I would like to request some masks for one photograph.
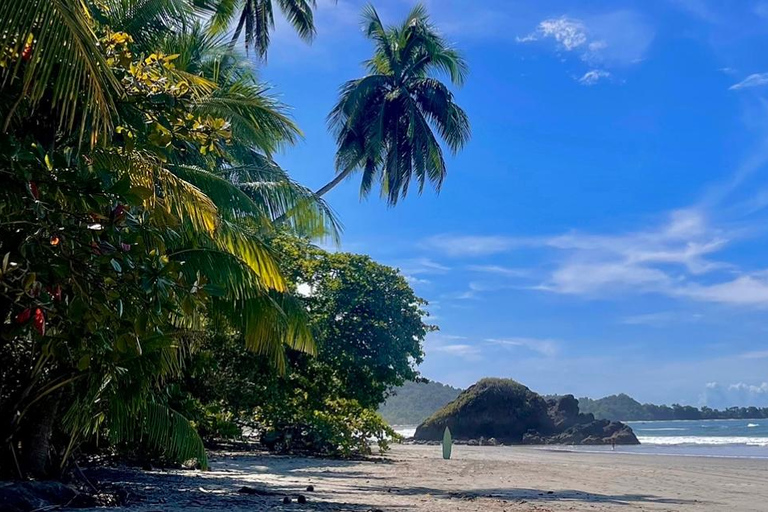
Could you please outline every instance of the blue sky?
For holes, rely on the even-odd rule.
[[[624,391],[644,401],[723,405],[768,404],[768,86],[768,1],[746,0],[563,1],[433,0],[426,2],[438,27],[462,50],[472,69],[466,85],[455,94],[470,116],[474,135],[467,149],[449,161],[449,174],[440,196],[429,190],[390,209],[376,196],[360,201],[357,178],[344,183],[327,196],[345,224],[342,249],[371,255],[378,261],[401,268],[419,295],[430,301],[432,320],[441,330],[428,338],[422,372],[426,377],[463,387],[484,376],[513,377],[539,392],[600,396]],[[334,143],[324,124],[342,82],[362,75],[361,63],[372,51],[358,25],[363,2],[319,0],[318,37],[310,47],[297,39],[281,20],[262,77],[272,84],[306,134],[304,141],[277,157],[295,178],[315,189],[333,177]],[[379,0],[376,5],[385,21],[398,22],[414,3],[406,0]]]

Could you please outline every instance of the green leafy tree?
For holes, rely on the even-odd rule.
[[[416,181],[420,193],[429,181],[439,192],[447,172],[442,148],[435,131],[441,137],[451,152],[457,153],[470,139],[470,125],[466,113],[455,103],[453,93],[435,76],[446,73],[454,85],[462,85],[467,73],[467,64],[458,52],[448,44],[430,22],[426,9],[418,4],[399,27],[385,27],[372,5],[365,8],[362,29],[375,46],[374,56],[365,64],[369,74],[363,78],[350,81],[342,86],[340,99],[329,115],[329,124],[336,137],[337,146],[336,165],[337,175],[332,181],[317,191],[318,195],[324,195],[353,172],[361,171],[361,195],[366,196],[377,182],[381,185],[381,193],[392,206],[408,192],[411,182]]]
[[[252,356],[237,350],[239,343],[234,337],[216,336],[205,341],[205,348],[196,354],[178,402],[212,439],[246,428],[263,434],[263,442],[275,449],[305,450],[338,455],[369,452],[369,439],[377,439],[383,449],[395,434],[375,411],[386,397],[392,387],[417,377],[416,365],[422,360],[422,340],[433,327],[424,323],[423,301],[417,298],[398,271],[373,262],[369,257],[345,253],[329,253],[293,237],[281,236],[274,243],[281,257],[281,267],[290,282],[297,284],[318,348],[316,358],[289,350],[286,373],[279,374]]]

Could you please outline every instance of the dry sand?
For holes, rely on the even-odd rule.
[[[479,447],[455,446],[453,460],[442,460],[440,446],[396,446],[383,458],[373,461],[344,461],[245,454],[213,454],[211,471],[138,472],[123,470],[100,470],[96,476],[103,482],[112,480],[130,489],[129,511],[165,511],[226,509],[233,512],[270,510],[409,511],[636,511],[768,511],[768,460],[631,455],[616,453],[588,453],[553,451],[527,447]],[[283,505],[280,496],[245,495],[237,492],[243,485],[292,494],[292,505]],[[298,494],[304,494],[308,501],[304,506],[295,502]],[[315,492],[305,492],[309,484],[315,487]]]

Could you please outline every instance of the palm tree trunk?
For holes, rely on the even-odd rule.
[[[246,20],[247,10],[246,8],[243,8],[243,11],[240,17],[239,21],[232,38],[229,44],[229,49],[232,50],[235,46],[240,37]]]
[[[59,393],[55,393],[46,399],[39,402],[28,412],[28,416],[24,423],[24,427],[21,437],[22,444],[20,466],[25,476],[40,478],[50,476],[49,454],[54,425],[57,417]]]
[[[323,196],[329,191],[334,188],[350,174],[355,168],[349,168],[337,174],[335,178],[314,193],[318,196]]]

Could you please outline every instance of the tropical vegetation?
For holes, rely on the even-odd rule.
[[[272,1],[262,0],[6,0],[0,5],[0,474],[8,476],[58,475],[78,453],[89,450],[118,450],[169,461],[208,462],[200,433],[226,435],[232,418],[258,418],[269,431],[312,427],[314,437],[331,453],[365,450],[368,434],[384,442],[392,433],[374,412],[390,388],[414,377],[427,329],[417,300],[404,279],[364,258],[316,253],[307,240],[337,240],[341,226],[329,206],[315,193],[291,179],[273,158],[276,153],[296,142],[301,133],[235,43],[245,26],[246,43],[265,55],[272,23]],[[425,12],[411,18],[403,41],[428,41],[444,48],[435,53],[464,66],[425,23]],[[301,34],[308,40],[315,31],[311,12],[314,2],[276,2]],[[424,80],[436,61],[424,42],[410,44],[413,81]],[[455,126],[451,100],[441,115],[433,103],[426,119],[442,129]],[[213,366],[247,369],[224,383],[217,381]],[[255,413],[270,409],[295,412],[292,421]],[[226,386],[252,393],[238,404]],[[353,129],[365,125],[361,111],[346,122]],[[238,26],[230,39],[225,29],[239,11]],[[335,386],[320,387],[315,376],[327,374]],[[412,169],[419,176],[425,159],[414,155]],[[390,152],[391,138],[382,138],[380,156]],[[308,296],[300,294],[300,284],[321,290]],[[382,317],[391,325],[403,322],[395,331],[382,328]],[[410,141],[396,146],[418,153]],[[373,147],[365,147],[366,159],[373,158]],[[399,312],[379,307],[401,305]],[[435,145],[421,148],[436,155]],[[404,194],[402,180],[393,183]]]

